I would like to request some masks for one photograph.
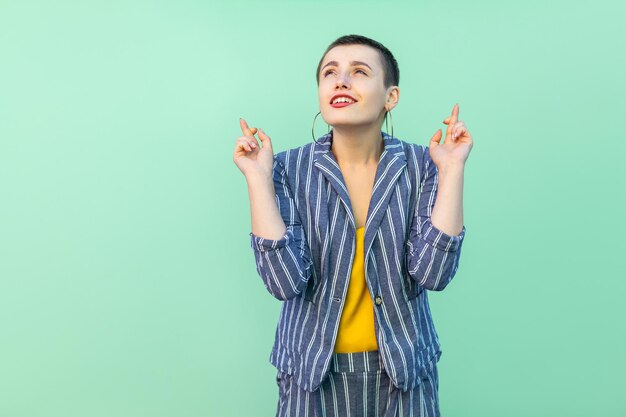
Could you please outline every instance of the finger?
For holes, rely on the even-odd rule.
[[[448,128],[446,134],[446,138],[447,138],[453,135],[452,134],[453,130],[458,118],[458,114],[459,108],[458,104],[455,103],[451,116],[449,117],[449,121]]]
[[[247,151],[252,151],[252,150],[257,147],[252,145],[247,137],[241,137],[237,142],[237,146]]]
[[[244,155],[251,151],[248,147],[248,145],[244,142],[240,143],[237,143],[235,149],[235,154],[238,155]]]
[[[252,139],[246,136],[242,136],[238,138],[240,140],[254,148],[258,147],[258,142],[257,144],[256,138],[253,137]]]
[[[259,138],[262,142],[264,148],[265,147],[269,146],[271,150],[271,138],[261,129],[259,129]]]
[[[249,136],[253,137],[256,132],[255,130],[254,134],[251,129],[248,126],[247,122],[242,118],[240,118],[240,126],[242,131],[245,136]]]
[[[460,123],[458,122],[452,125],[452,132],[451,139],[454,140],[458,137],[458,135],[460,127]]]
[[[253,137],[251,138],[247,136],[241,136],[237,139],[240,141],[243,141],[247,143],[252,146],[254,146],[258,145],[256,138],[257,137]]]
[[[446,124],[450,123],[451,116],[443,120],[443,123]]]
[[[257,132],[259,130],[255,127],[251,128],[248,129],[251,131],[251,136],[244,136],[249,142],[249,143],[255,147],[258,145],[257,138],[254,136]]]
[[[442,132],[439,128],[431,138],[430,141],[430,145],[429,145],[431,148],[439,145],[441,141],[442,136]]]
[[[451,118],[446,118],[448,119],[444,119],[443,123],[446,124],[450,123],[449,122],[449,119]],[[465,124],[463,123],[465,122],[459,121],[455,124],[458,126],[461,124]]]
[[[247,137],[246,138],[246,142],[247,140],[248,144],[254,148],[255,148],[259,146],[256,142],[256,138],[253,136],[251,136],[255,139],[251,139]]]
[[[457,120],[458,122],[459,108],[459,104],[457,103],[455,103],[455,105],[453,108],[452,114],[451,116],[456,124]]]
[[[459,137],[466,131],[466,127],[463,121],[458,121],[453,129],[453,139],[455,139]]]
[[[449,122],[452,116],[449,116],[443,120],[443,123],[445,123]],[[462,122],[461,120],[458,120],[457,123]]]

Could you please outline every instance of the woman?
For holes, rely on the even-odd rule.
[[[428,304],[427,290],[440,291],[450,282],[458,267],[465,230],[462,214],[463,172],[473,141],[463,122],[458,120],[458,104],[444,121],[448,126],[444,143],[440,129],[432,136],[429,147],[405,142],[381,131],[382,123],[399,101],[399,69],[391,52],[377,41],[355,34],[338,38],[327,48],[317,68],[320,114],[333,129],[316,141],[274,155],[270,136],[258,128],[262,148],[254,135],[257,131],[241,119],[242,136],[237,139],[234,160],[248,182],[252,219],[251,245],[255,256],[257,270],[270,294],[283,302],[270,361],[278,370],[277,379],[279,390],[278,416],[397,416],[439,416],[437,362],[442,354]]]

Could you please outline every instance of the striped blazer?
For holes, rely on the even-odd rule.
[[[288,230],[279,240],[267,239],[250,233],[250,242],[255,258],[257,271],[269,293],[283,302],[269,360],[277,369],[292,375],[302,389],[313,392],[322,382],[329,369],[354,257],[356,244],[356,227],[348,191],[337,161],[330,149],[333,130],[314,142],[274,154],[273,177],[277,205]],[[431,315],[426,290],[442,291],[457,272],[465,229],[458,235],[449,235],[432,225],[430,218],[437,192],[438,170],[430,156],[428,147],[403,141],[381,131],[385,147],[380,157],[366,219],[364,239],[364,265],[366,282],[374,304],[376,338],[385,369],[395,386],[402,390],[413,389],[427,376],[429,361],[438,361],[441,355],[440,344]]]

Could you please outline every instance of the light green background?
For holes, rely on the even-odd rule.
[[[342,34],[359,33],[388,45],[400,64],[401,101],[393,113],[395,136],[424,146],[456,103],[475,143],[466,166],[463,213],[467,232],[459,271],[445,291],[428,294],[444,352],[439,363],[441,408],[443,416],[626,416],[625,378],[624,168],[624,7],[616,1],[446,2],[298,2],[118,1],[0,1],[0,415],[10,417],[275,416],[277,396],[276,371],[268,362],[280,305],[265,289],[256,271],[248,234],[251,229],[247,184],[232,159],[241,117],[270,134],[276,152],[311,142],[311,123],[318,110],[314,71],[325,47]],[[318,137],[328,129],[319,117],[316,130]]]

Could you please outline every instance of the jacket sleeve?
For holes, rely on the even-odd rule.
[[[263,238],[250,232],[250,243],[254,253],[257,271],[270,294],[279,300],[288,300],[301,294],[306,287],[311,274],[312,263],[310,251],[293,197],[287,180],[284,166],[276,157],[273,166],[273,178],[278,208],[287,228],[285,234],[279,239],[275,240]]]
[[[413,216],[407,242],[406,259],[408,275],[424,288],[433,291],[442,291],[453,278],[458,268],[461,252],[461,248],[466,230],[464,225],[459,235],[450,235],[435,227],[431,222],[431,214],[436,200],[438,183],[438,170],[431,158],[428,147],[424,147],[423,163],[420,169],[422,173],[415,212]]]

